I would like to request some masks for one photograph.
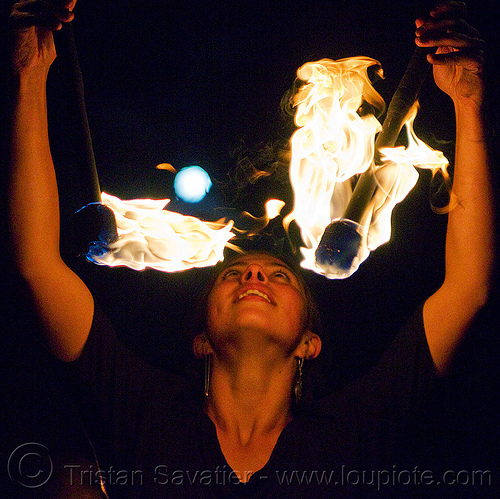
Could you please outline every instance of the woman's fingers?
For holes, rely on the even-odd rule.
[[[450,32],[436,38],[426,37],[417,37],[416,41],[417,45],[424,47],[439,47],[448,46],[456,49],[469,48],[479,50],[484,50],[486,44],[482,39],[455,32]]]
[[[455,65],[460,66],[473,73],[481,73],[484,61],[484,52],[480,51],[473,51],[463,50],[461,51],[454,51],[446,53],[432,54],[428,56],[429,62],[435,65]]]
[[[465,13],[465,3],[452,1],[441,4],[431,12],[431,17],[426,20],[420,19],[416,20],[416,44],[422,47],[437,48],[436,54],[432,54],[427,57],[431,63],[441,65],[454,64],[473,69],[481,66],[484,58],[485,43],[480,37],[479,31],[467,23],[462,17]]]
[[[448,33],[457,33],[473,37],[479,37],[479,31],[470,25],[463,19],[445,19],[436,21],[431,19],[425,22],[421,20],[422,24],[417,28],[416,33],[417,36],[423,39],[440,37]]]
[[[15,28],[27,28],[36,26],[52,30],[57,30],[61,28],[63,22],[69,22],[74,19],[74,14],[68,9],[66,5],[71,5],[67,2],[57,5],[51,2],[40,0],[27,0],[18,3],[13,6],[10,18],[10,24]]]

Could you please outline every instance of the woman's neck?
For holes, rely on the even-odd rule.
[[[295,375],[295,360],[291,358],[278,360],[269,355],[262,353],[258,355],[237,355],[237,361],[222,362],[213,356],[212,374],[206,408],[208,415],[215,425],[220,446],[226,460],[241,481],[246,482],[253,473],[265,466],[269,459],[283,429],[291,419],[291,389]]]
[[[291,396],[292,386],[295,375],[295,360],[291,358],[278,358],[271,353],[262,352],[258,354],[240,355],[220,361],[215,355],[212,360],[212,371],[209,396],[207,400],[207,413],[219,431],[231,436],[244,447],[253,439],[275,432],[280,432],[291,418]]]

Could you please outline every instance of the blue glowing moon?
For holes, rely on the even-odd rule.
[[[212,182],[207,172],[202,168],[198,166],[189,166],[181,169],[176,175],[174,181],[174,190],[177,197],[185,202],[192,203],[196,203],[201,201],[209,191],[212,185]]]

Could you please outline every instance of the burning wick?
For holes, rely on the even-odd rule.
[[[168,199],[153,200],[149,199],[122,200],[103,192],[101,196],[106,216],[108,212],[114,215],[117,237],[101,245],[99,242],[90,246],[91,251],[86,254],[87,259],[98,264],[110,266],[126,266],[135,270],[150,268],[168,272],[176,272],[195,267],[211,266],[222,260],[224,247],[230,245],[229,240],[235,235],[232,231],[233,221],[204,222],[194,217],[184,215],[163,209],[169,203]]]
[[[352,275],[373,250],[390,239],[392,211],[396,204],[403,200],[419,179],[415,167],[446,171],[447,161],[443,154],[428,147],[414,133],[413,124],[417,111],[416,96],[426,73],[422,68],[422,56],[416,53],[391,103],[383,127],[376,117],[385,107],[383,99],[373,87],[368,76],[368,68],[380,63],[367,57],[357,57],[335,61],[327,59],[306,63],[297,72],[298,78],[304,82],[293,98],[297,128],[292,137],[292,158],[290,168],[290,177],[294,193],[294,209],[284,220],[285,225],[295,220],[299,227],[304,245],[301,249],[303,257],[302,266],[332,279],[345,278]],[[403,126],[406,130],[408,146],[404,147],[392,147]],[[354,191],[352,180],[358,177]]]
[[[359,229],[359,225],[378,185],[374,168],[370,168],[360,176],[342,219],[331,223],[326,228],[315,254],[317,263],[321,266],[337,267],[341,271],[348,271],[359,251],[362,239]],[[428,72],[430,66],[426,60],[427,50],[417,47],[390,104],[381,131],[376,138],[374,161],[375,165],[381,165],[380,147],[393,147],[411,108],[417,99],[418,94]]]
[[[337,269],[342,272],[347,272],[351,267],[354,259],[358,253],[362,238],[361,234],[358,231],[358,224],[351,220],[347,219],[342,219],[331,223],[326,227],[315,253],[316,260],[319,265],[325,267],[329,266]]]

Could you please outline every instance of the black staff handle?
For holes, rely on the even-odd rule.
[[[118,239],[115,217],[111,209],[101,203],[101,194],[84,97],[84,86],[71,23],[64,23],[61,30],[54,32],[54,36],[59,73],[60,103],[66,110],[66,119],[65,138],[67,147],[71,148],[72,160],[77,172],[77,183],[79,190],[79,196],[84,207],[78,210],[73,217],[73,239],[77,253],[91,259],[93,255],[100,255],[107,251],[108,245]]]
[[[66,108],[67,126],[65,130],[65,138],[72,150],[72,154],[79,176],[79,187],[84,203],[100,202],[100,189],[85,103],[83,81],[71,23],[63,23],[62,29],[53,33],[57,54],[61,100]]]

